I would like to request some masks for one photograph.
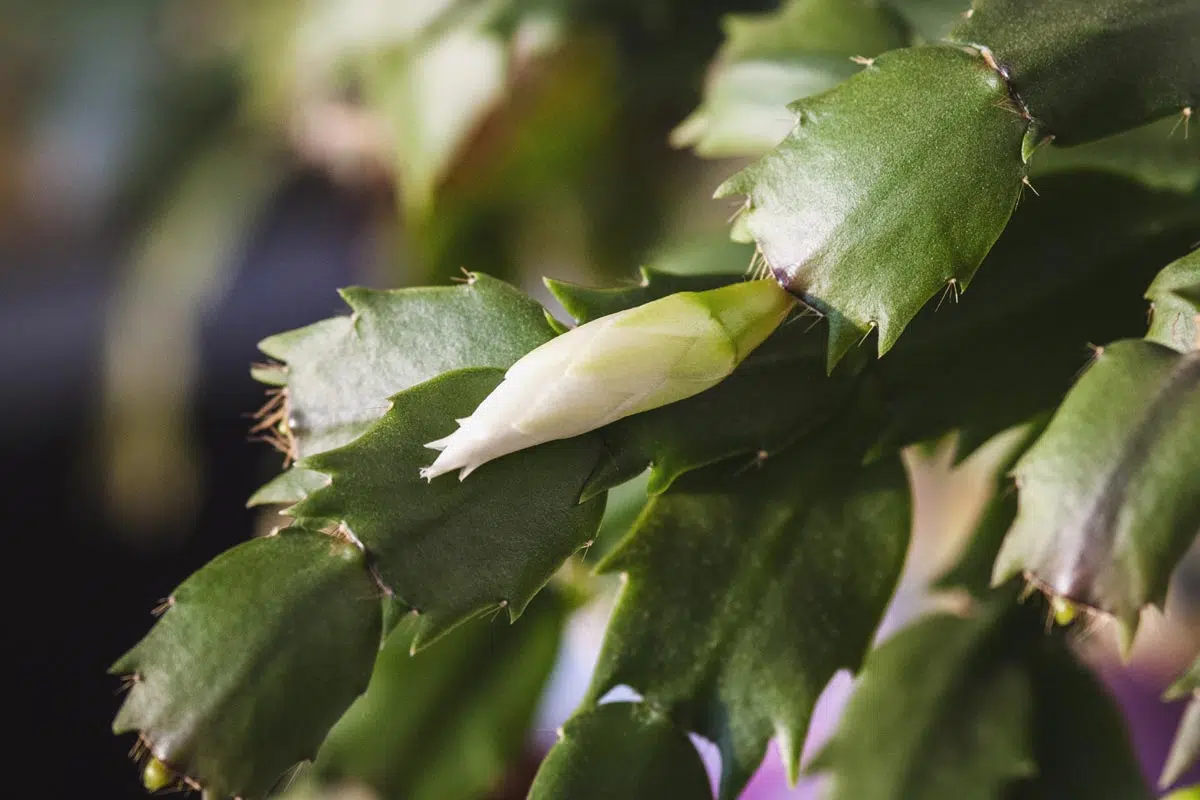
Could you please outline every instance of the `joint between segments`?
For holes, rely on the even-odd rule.
[[[1036,122],[1028,106],[1017,90],[1011,79],[1011,72],[1008,67],[998,60],[992,50],[984,45],[974,44],[970,46],[978,51],[985,62],[1003,80],[1009,98],[1022,118],[1031,123]]]

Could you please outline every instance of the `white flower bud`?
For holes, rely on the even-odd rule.
[[[420,471],[427,480],[457,469],[461,481],[476,468],[492,459],[542,443],[580,435],[622,418],[693,396],[719,383],[785,319],[796,300],[772,279],[739,283],[709,291],[679,293],[594,320],[558,336],[527,354],[508,370],[503,381],[450,436],[425,445],[441,452],[431,466]]]

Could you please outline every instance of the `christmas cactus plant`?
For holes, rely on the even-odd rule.
[[[149,790],[182,783],[215,798],[311,797],[342,785],[363,785],[379,797],[468,798],[488,788],[520,742],[569,615],[590,590],[578,555],[596,542],[608,495],[649,469],[644,509],[613,537],[595,569],[624,578],[590,687],[533,781],[531,798],[711,798],[714,791],[689,733],[714,742],[721,756],[716,795],[736,799],[776,739],[788,774],[826,774],[832,798],[1148,798],[1117,709],[1069,646],[1078,619],[1113,618],[1128,645],[1147,606],[1163,607],[1171,575],[1200,532],[1200,156],[1188,124],[1200,100],[1200,4],[1191,0],[979,0],[970,8],[913,0],[787,0],[775,11],[729,16],[700,107],[671,136],[700,156],[756,159],[715,188],[718,197],[740,197],[731,235],[753,247],[754,261],[693,275],[644,269],[640,283],[597,289],[548,279],[571,325],[479,264],[455,286],[342,292],[349,313],[267,339],[254,376],[273,393],[259,424],[288,454],[288,466],[249,502],[285,508],[279,530],[236,547],[200,569],[168,598],[152,631],[113,667],[129,684],[114,730],[137,734]],[[873,645],[908,552],[912,502],[900,451],[956,432],[960,458],[1005,430],[1025,430],[995,474],[995,491],[960,561],[940,582],[971,597],[960,613],[934,613]],[[527,14],[556,12],[562,25],[602,25],[595,3],[454,3],[426,24],[429,39],[469,35],[503,50]],[[821,689],[843,668],[859,680],[837,732],[806,764],[801,752]],[[1200,699],[1191,702],[1161,785],[1173,785],[1200,751]],[[438,163],[404,161],[398,175],[414,208],[428,194]],[[437,59],[409,43],[403,81]],[[1196,666],[1173,687],[1177,697],[1197,693]],[[605,702],[622,685],[635,700]]]

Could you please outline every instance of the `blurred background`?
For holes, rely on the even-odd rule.
[[[248,373],[260,338],[345,311],[334,289],[351,284],[388,287],[444,282],[468,267],[513,281],[550,306],[540,276],[609,285],[632,281],[641,264],[679,271],[741,270],[751,253],[726,239],[730,204],[709,200],[713,187],[740,165],[735,160],[703,160],[667,144],[671,130],[697,106],[726,12],[768,10],[769,0],[274,0],[262,4],[223,0],[3,0],[0,7],[0,505],[8,521],[6,653],[17,655],[7,703],[18,750],[8,750],[13,797],[144,797],[128,740],[108,733],[119,684],[105,669],[149,628],[151,608],[186,576],[224,549],[275,523],[243,506],[249,494],[279,470],[280,455],[250,437],[251,414],[265,398]],[[990,457],[987,450],[954,471],[944,449],[909,459],[918,493],[918,531],[910,571],[889,620],[892,628],[931,604],[922,583],[949,558],[980,507]],[[1128,711],[1147,773],[1156,776],[1180,710],[1156,699],[1197,643],[1195,631],[1153,620],[1131,664],[1118,665],[1102,630],[1091,638],[1096,663]],[[584,689],[603,629],[612,590],[601,585],[598,601],[576,612],[561,641],[558,662],[523,750],[494,782],[494,797],[520,797],[538,759]],[[811,785],[790,791],[770,758],[747,797],[810,797]],[[838,680],[823,703],[815,734],[831,728],[849,681]],[[611,506],[613,527],[637,511],[641,496],[635,485]],[[1176,584],[1200,584],[1195,567]]]

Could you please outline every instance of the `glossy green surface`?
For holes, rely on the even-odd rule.
[[[746,202],[734,234],[752,236],[775,275],[830,318],[829,366],[877,330],[879,353],[887,353],[922,306],[952,283],[963,290],[1006,224],[1020,194],[1025,168],[1021,155],[1027,122],[1005,107],[1007,95],[1003,80],[979,57],[955,48],[931,46],[888,52],[843,85],[793,105],[799,123],[781,146],[719,187],[717,196],[746,195]]]
[[[716,467],[688,475],[650,502],[630,534],[602,563],[600,571],[627,574],[627,582],[611,621],[587,702],[594,703],[615,686],[628,685],[679,725],[715,741],[722,752],[721,797],[735,798],[762,760],[770,739],[778,736],[788,770],[794,774],[812,710],[821,691],[837,669],[858,667],[894,588],[907,549],[910,510],[906,477],[897,459],[861,469],[852,437],[826,436],[749,468]]]
[[[223,554],[176,588],[162,617],[146,637],[112,667],[112,673],[136,676],[113,725],[115,732],[137,731],[153,754],[171,770],[196,781],[219,796],[264,797],[291,766],[314,756],[326,733],[367,684],[381,638],[380,588],[371,578],[360,550],[342,539],[320,533],[293,529],[271,537],[252,540]]]
[[[1054,415],[1046,431],[1013,469],[1019,490],[1019,513],[997,560],[994,576],[996,583],[1022,573],[1049,592],[1114,615],[1132,633],[1144,604],[1163,605],[1171,574],[1200,529],[1200,493],[1197,489],[1200,472],[1200,352],[1181,354],[1160,344],[1128,339],[1104,347]]]
[[[353,314],[329,319],[300,329],[272,336],[259,343],[263,353],[285,364],[289,424],[299,458],[349,443],[387,412],[390,396],[449,370],[471,367],[507,368],[527,352],[554,336],[539,304],[506,283],[476,272],[471,280],[452,286],[381,291],[351,287],[341,292]]]
[[[370,787],[383,800],[440,800],[483,796],[501,782],[508,767],[524,751],[527,731],[556,657],[568,607],[561,595],[549,590],[540,594],[514,626],[504,617],[471,621],[415,655],[410,653],[417,622],[411,615],[390,635],[380,654],[366,692],[350,708],[327,737],[304,781],[321,786],[357,785]]]
[[[1187,197],[1174,192],[1149,190],[1131,179],[1098,172],[1077,172],[1044,177],[1036,183],[1041,196],[1026,196],[969,289],[958,298],[951,291],[930,302],[915,319],[894,350],[878,362],[879,387],[889,412],[887,440],[903,445],[938,436],[953,428],[960,431],[960,455],[965,455],[996,433],[1058,406],[1092,355],[1088,346],[1145,334],[1147,305],[1141,296],[1163,265],[1187,251],[1200,236],[1200,197]]]
[[[955,41],[989,47],[1000,66],[1009,73],[1013,87],[1039,123],[1042,133],[1054,135],[1060,144],[1075,144],[1135,127],[1200,104],[1200,4],[1188,0],[976,0],[972,15],[950,34]]]
[[[500,369],[472,369],[448,373],[393,397],[387,415],[351,444],[302,461],[299,465],[331,476],[331,486],[314,492],[289,512],[296,516],[342,521],[372,556],[374,568],[398,600],[421,614],[413,646],[422,646],[469,617],[502,607],[514,619],[561,564],[594,537],[604,506],[604,496],[579,504],[579,495],[601,456],[603,444],[595,434],[538,446],[491,462],[462,482],[454,476],[443,476],[429,483],[419,477],[419,469],[432,461],[433,452],[423,445],[451,431],[456,418],[467,416],[503,378]]]

